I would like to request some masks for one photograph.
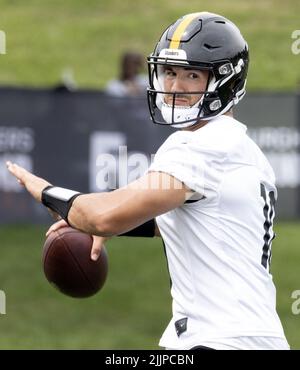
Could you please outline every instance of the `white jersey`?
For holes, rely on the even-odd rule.
[[[273,170],[259,148],[246,134],[246,126],[230,117],[224,115],[212,120],[206,125],[195,131],[178,131],[172,134],[159,149],[148,171],[159,171],[167,173],[177,178],[195,192],[190,201],[179,207],[156,218],[159,229],[165,244],[168,266],[172,284],[171,288],[173,317],[159,342],[161,346],[176,349],[187,349],[200,344],[210,342],[219,343],[225,338],[228,345],[228,338],[247,337],[269,337],[286,339],[276,311],[276,293],[269,267],[271,256],[271,244],[274,234],[272,227],[274,215],[274,203],[277,195]]]

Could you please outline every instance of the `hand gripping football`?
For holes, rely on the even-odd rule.
[[[99,291],[103,286],[106,280],[108,269],[108,262],[106,250],[102,248],[101,253],[97,261],[91,260],[90,256],[93,240],[91,236],[70,227],[64,227],[50,234],[44,243],[42,259],[44,272],[47,280],[63,293],[72,297],[82,298],[91,296]]]

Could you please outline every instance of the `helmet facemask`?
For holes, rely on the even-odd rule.
[[[237,90],[233,87],[229,88],[235,81],[243,66],[243,62],[241,58],[235,67],[231,62],[227,60],[221,61],[216,64],[196,63],[179,60],[169,59],[162,61],[162,58],[149,57],[148,61],[150,88],[148,88],[148,101],[152,120],[156,123],[164,125],[169,125],[176,128],[182,128],[191,126],[202,120],[209,120],[227,112],[230,108],[241,100],[245,93],[245,88],[246,80]],[[164,86],[164,70],[173,67],[179,67],[194,70],[208,70],[209,74],[205,90],[183,92],[179,91],[166,91]],[[192,97],[193,104],[189,105],[176,104],[176,102],[188,97]],[[161,117],[157,118],[158,109]],[[197,95],[199,99],[194,100]]]
[[[172,68],[183,68],[188,70],[210,70],[205,66],[201,68],[187,65],[189,64],[181,61],[169,63],[157,62],[152,63],[148,61],[149,69],[150,88],[148,90],[148,99],[152,118],[155,123],[172,126],[178,128],[188,127],[197,123],[201,117],[202,105],[207,89],[208,82],[203,90],[189,91],[167,91],[165,87],[165,76],[168,70],[172,71]],[[156,118],[159,109],[162,120]],[[185,66],[182,64],[188,64]]]

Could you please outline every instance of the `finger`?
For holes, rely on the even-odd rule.
[[[51,235],[49,234],[60,229],[61,228],[68,226],[67,222],[64,220],[59,220],[59,221],[55,223],[50,227],[46,233],[46,237],[47,236]]]
[[[67,222],[65,220],[61,220],[55,223],[50,227],[46,233],[46,237],[48,237],[51,233],[60,229],[61,228],[68,226]]]
[[[28,174],[28,171],[21,167],[16,164],[9,161],[7,161],[6,164],[7,168],[12,175],[13,175],[19,180],[23,183],[24,183],[25,176]]]
[[[91,253],[91,259],[94,261],[96,261],[99,257],[100,256],[103,244],[103,238],[99,237],[97,237],[93,236],[93,243]]]

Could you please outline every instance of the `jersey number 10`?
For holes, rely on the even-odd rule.
[[[274,208],[275,206],[275,194],[273,190],[267,193],[265,185],[261,183],[261,195],[264,200],[264,204],[263,211],[265,219],[264,224],[264,231],[265,231],[263,239],[264,241],[263,249],[263,253],[261,263],[267,270],[270,266],[271,258],[272,254],[271,249],[272,241],[275,237],[275,234],[272,229],[275,212]]]

